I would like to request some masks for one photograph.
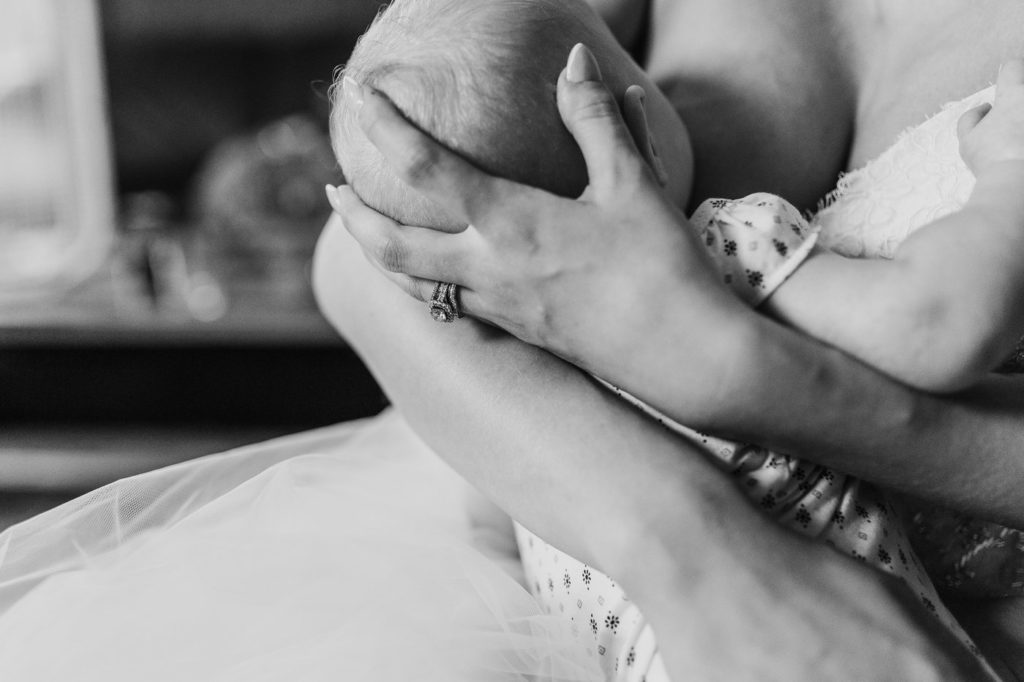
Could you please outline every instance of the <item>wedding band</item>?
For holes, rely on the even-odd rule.
[[[430,314],[434,320],[444,323],[451,323],[463,316],[458,300],[458,285],[439,281],[435,285],[429,304]]]
[[[458,285],[452,283],[448,283],[447,288],[447,300],[451,307],[457,319],[460,319],[464,317],[459,300],[458,291]]]

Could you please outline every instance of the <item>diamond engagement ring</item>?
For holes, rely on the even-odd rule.
[[[430,314],[434,320],[445,323],[451,323],[458,319],[464,317],[458,302],[458,285],[453,283],[437,282],[434,288],[433,293],[429,301]]]

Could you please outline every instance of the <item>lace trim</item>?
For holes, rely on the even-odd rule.
[[[895,142],[888,148],[857,168],[849,171],[841,171],[837,179],[836,187],[828,192],[823,198],[818,201],[814,214],[827,210],[846,196],[850,189],[871,166],[881,161],[895,149],[903,144],[905,138],[922,129],[935,125],[933,122],[951,110],[955,110],[961,113],[983,101],[992,99],[994,95],[994,86],[990,86],[961,100],[947,103],[942,106],[940,110],[929,116],[920,124],[908,126],[898,134]]]
[[[822,229],[822,244],[848,257],[891,257],[908,234],[926,224],[959,208],[973,189],[974,178],[959,156],[955,122],[963,111],[991,98],[993,93],[991,87],[958,102],[951,103],[919,125],[903,131],[893,146],[862,167],[841,175],[834,190],[821,200],[813,222]]]

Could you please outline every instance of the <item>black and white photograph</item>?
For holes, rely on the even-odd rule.
[[[1007,682],[1024,679],[1024,429],[1024,1],[1000,0],[0,0],[0,679],[4,682]]]

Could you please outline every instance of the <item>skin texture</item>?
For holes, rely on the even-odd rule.
[[[755,661],[760,678],[818,679],[825,650],[839,666],[880,666],[862,676],[873,679],[970,678],[965,668],[953,671],[955,648],[936,638],[890,594],[879,578],[835,556],[802,546],[738,501],[730,486],[687,446],[608,397],[574,366],[469,319],[444,328],[366,262],[336,219],[325,229],[317,259],[316,285],[325,312],[360,352],[415,428],[452,464],[509,512],[566,550],[616,575],[649,615],[665,645],[672,672],[707,671],[706,679],[750,676]],[[696,194],[734,194],[761,179],[779,184],[768,188],[806,205],[847,161],[856,166],[890,144],[898,132],[948,101],[982,88],[998,66],[1024,43],[1022,8],[1012,2],[877,3],[873,6],[823,2],[817,15],[795,0],[766,2],[693,0],[656,3],[650,70],[691,127],[701,182]],[[708,424],[918,495],[1009,522],[1024,521],[1024,501],[1015,483],[1024,472],[1015,448],[1024,439],[1023,394],[1018,379],[990,380],[970,393],[942,400],[915,393],[770,321],[738,315],[732,338],[717,339],[722,353],[743,361],[743,350],[758,349],[758,362],[740,368],[755,389],[737,393],[728,384],[697,407]],[[1024,671],[1014,633],[1020,618],[1012,600],[1002,600],[997,609],[978,603],[960,607],[994,659]],[[659,358],[658,376],[640,375],[650,403],[663,405],[678,387],[664,379],[695,368],[666,366],[663,348],[641,346],[632,352]],[[777,166],[767,179],[762,164],[700,164],[760,145]],[[693,623],[681,617],[698,593],[716,616]],[[729,137],[718,135],[712,108],[738,113]],[[343,210],[350,225],[377,219],[352,203]],[[720,649],[687,646],[698,630],[722,644]],[[852,57],[840,64],[827,58],[835,46],[847,46]],[[757,83],[784,83],[786,89],[752,87],[745,74],[760,72]],[[903,634],[882,641],[871,634],[892,628]],[[737,636],[753,654],[737,661]],[[972,26],[990,37],[978,46]],[[614,354],[597,360],[613,364],[623,359]],[[451,429],[449,415],[460,414],[459,427]],[[811,117],[801,103],[818,102]]]

